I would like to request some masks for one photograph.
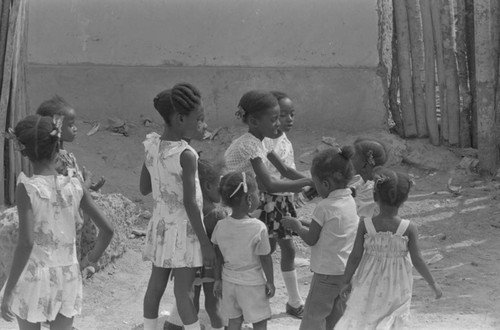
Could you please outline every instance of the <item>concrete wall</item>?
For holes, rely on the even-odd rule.
[[[350,130],[360,130],[383,126],[385,112],[382,101],[383,93],[381,81],[375,73],[378,61],[377,40],[377,17],[375,0],[102,0],[46,0],[29,2],[29,28],[28,53],[30,65],[28,71],[30,103],[33,109],[44,99],[55,93],[62,95],[75,105],[80,117],[100,121],[113,114],[135,122],[141,114],[155,116],[151,101],[156,93],[180,81],[188,81],[198,85],[205,97],[210,125],[228,125],[236,123],[233,114],[239,99],[244,92],[253,88],[276,89],[284,90],[292,96],[301,112],[298,118],[299,125],[332,127]]]

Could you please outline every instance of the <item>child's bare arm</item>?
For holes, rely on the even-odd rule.
[[[297,233],[303,240],[307,245],[311,246],[315,245],[319,239],[322,228],[316,221],[312,220],[310,223],[309,227],[305,227],[298,219],[290,217],[283,217],[281,222],[285,228],[290,229]]]
[[[312,186],[313,184],[312,180],[308,178],[303,178],[298,180],[288,181],[276,180],[272,178],[267,169],[261,158],[255,158],[250,160],[251,163],[258,180],[258,181],[263,187],[260,188],[269,193],[284,192],[300,192],[303,187],[308,186]]]
[[[214,267],[214,281],[215,279],[214,288],[214,296],[221,298],[222,296],[222,269],[224,261],[223,258],[222,254],[218,246],[219,245],[214,245],[214,247],[216,255],[216,261]]]
[[[12,321],[16,316],[11,312],[10,307],[12,297],[11,295],[28,260],[33,246],[33,232],[34,218],[31,202],[25,187],[21,182],[17,187],[16,192],[16,199],[19,218],[19,232],[18,240],[14,254],[9,276],[5,288],[4,296],[2,302],[1,309],[2,317],[8,321]]]
[[[263,255],[259,256],[260,258],[261,263],[266,279],[266,294],[268,298],[270,298],[274,296],[275,292],[274,280],[273,265],[271,254],[266,254],[268,255]]]
[[[409,238],[408,247],[411,259],[414,266],[417,270],[431,287],[434,291],[436,295],[436,299],[438,299],[442,296],[442,292],[440,288],[436,283],[427,265],[423,259],[421,255],[420,249],[418,245],[418,230],[416,226],[411,222],[407,230],[408,238]]]
[[[152,192],[151,179],[150,173],[145,165],[146,164],[143,164],[140,177],[140,191],[142,195],[147,195]]]
[[[296,180],[306,178],[306,176],[301,173],[295,169],[294,169],[290,167],[286,166],[276,153],[273,151],[269,153],[268,153],[267,157],[268,159],[272,164],[279,171],[281,175],[291,180]]]
[[[197,161],[195,155],[190,150],[186,150],[181,154],[180,161],[182,169],[183,191],[183,196],[184,206],[191,224],[201,245],[202,252],[205,266],[213,266],[216,260],[216,257],[214,249],[209,239],[203,226],[200,209],[196,201],[196,177],[195,177],[197,166]]]
[[[364,236],[366,233],[366,229],[364,221],[360,221],[358,227],[356,236],[353,248],[349,256],[344,274],[344,283],[349,284],[355,272],[358,267],[364,253]]]
[[[84,188],[84,193],[82,198],[80,202],[80,207],[83,211],[86,214],[90,217],[99,230],[94,247],[88,254],[86,258],[89,264],[96,263],[102,255],[109,244],[113,236],[113,227],[104,214],[97,206],[93,200],[88,190]],[[85,262],[80,265],[82,269],[89,265]]]

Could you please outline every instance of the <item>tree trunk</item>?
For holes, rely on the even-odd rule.
[[[445,75],[446,101],[446,110],[448,122],[448,141],[450,145],[455,146],[459,145],[460,128],[459,123],[460,106],[459,99],[458,79],[457,68],[455,53],[455,40],[453,31],[454,23],[452,19],[453,15],[453,8],[451,0],[440,0],[440,12],[443,47],[443,55]]]
[[[401,137],[405,136],[399,101],[398,102],[399,88],[399,72],[397,60],[397,42],[398,44],[397,35],[395,32],[395,17],[393,17],[393,23],[394,25],[392,37],[392,60],[391,73],[389,87],[389,107],[392,118],[394,122],[394,131]]]
[[[379,63],[377,69],[377,75],[381,78],[384,91],[383,100],[386,111],[387,118],[386,122],[389,123],[390,109],[389,93],[390,83],[390,74],[392,67],[392,47],[393,25],[393,14],[392,0],[377,0],[378,24],[378,35],[379,37],[377,46],[379,57]]]
[[[439,129],[437,121],[436,110],[435,79],[436,75],[435,70],[435,53],[430,2],[432,0],[420,0],[420,7],[422,15],[423,37],[425,56],[425,97],[426,119],[430,142],[436,146],[440,144]]]
[[[475,54],[476,74],[476,89],[477,111],[478,137],[479,161],[481,169],[492,174],[496,171],[498,155],[498,149],[496,143],[495,128],[494,87],[494,59],[491,30],[491,13],[490,0],[474,0],[474,7]]]
[[[424,50],[423,37],[422,22],[419,3],[414,0],[406,0],[411,50],[412,76],[414,102],[417,132],[417,137],[426,137],[428,134],[426,119],[426,109],[424,91]]]
[[[447,104],[446,85],[445,80],[444,57],[442,44],[443,44],[441,28],[440,11],[439,1],[432,0],[430,1],[431,7],[431,15],[433,24],[434,42],[436,53],[436,57],[437,75],[439,91],[439,100],[440,122],[440,132],[442,141],[447,143],[449,134],[448,127]]]
[[[469,87],[469,74],[467,60],[468,56],[466,32],[466,0],[456,0],[456,47],[456,51],[458,71],[459,90],[461,103],[460,110],[460,147],[465,148],[471,147],[472,143],[471,136],[471,95]]]
[[[467,65],[469,78],[470,96],[471,96],[470,113],[471,146],[478,149],[477,109],[476,96],[475,92],[476,88],[475,54],[474,11],[474,0],[465,0],[465,9],[466,15],[465,17],[467,54]]]
[[[417,137],[417,131],[414,105],[413,98],[411,63],[410,44],[409,37],[408,18],[405,1],[397,0],[393,1],[397,38],[399,43],[397,43],[399,74],[401,108],[405,138],[406,137]]]

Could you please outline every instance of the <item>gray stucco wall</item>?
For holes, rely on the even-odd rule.
[[[234,113],[238,100],[245,91],[255,88],[282,90],[290,94],[301,111],[298,117],[299,125],[328,127],[357,131],[384,126],[384,115],[382,82],[375,73],[378,61],[376,0],[167,0],[145,0],[141,1],[115,0],[45,0],[29,2],[28,90],[31,107],[35,108],[42,100],[58,93],[74,104],[80,116],[86,119],[103,120],[112,114],[134,122],[141,115],[155,116],[152,101],[155,94],[179,81],[190,81],[202,90],[207,106],[209,123],[214,126],[235,124]]]

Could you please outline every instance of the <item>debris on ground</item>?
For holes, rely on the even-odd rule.
[[[108,117],[108,130],[109,130],[114,133],[123,135],[124,136],[129,136],[129,127],[126,121],[123,120],[115,116],[111,117]]]
[[[89,136],[93,135],[99,131],[100,127],[100,122],[98,121],[83,121],[86,123],[91,125],[92,126],[90,130],[85,134],[88,136]]]

